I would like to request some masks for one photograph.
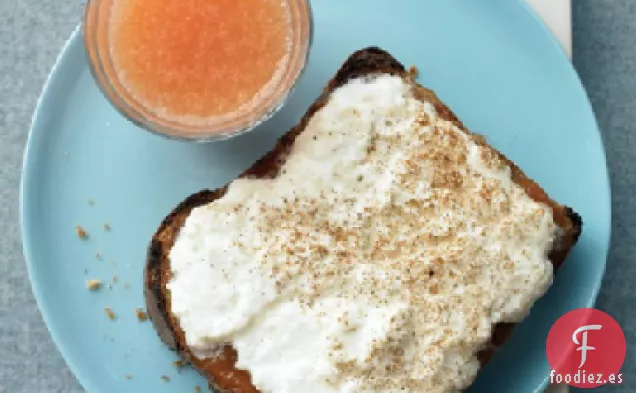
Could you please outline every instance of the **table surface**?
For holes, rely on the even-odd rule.
[[[25,393],[50,392],[79,393],[83,391],[66,366],[51,340],[39,313],[30,289],[21,249],[18,209],[18,195],[22,154],[33,109],[46,77],[64,43],[78,22],[82,12],[83,0],[0,0],[0,163],[0,294],[0,392]],[[636,342],[636,316],[632,317],[629,306],[636,303],[636,263],[631,263],[636,255],[636,199],[631,197],[636,187],[636,38],[636,2],[632,0],[575,0],[573,4],[573,52],[574,62],[593,104],[606,146],[613,190],[613,222],[612,245],[606,274],[597,307],[612,314],[623,326],[628,344]],[[601,388],[600,391],[636,391],[636,352],[629,349],[624,367],[625,385]]]

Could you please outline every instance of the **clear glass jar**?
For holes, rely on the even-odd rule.
[[[287,0],[291,17],[291,46],[288,60],[281,78],[247,111],[239,112],[234,116],[226,116],[218,121],[205,124],[196,124],[178,121],[164,117],[146,107],[125,88],[116,71],[111,54],[109,39],[110,15],[115,0],[88,0],[86,4],[83,27],[84,40],[91,72],[99,88],[112,105],[124,116],[138,126],[148,131],[173,139],[203,142],[221,140],[250,131],[271,117],[285,104],[306,66],[313,36],[313,20],[309,0]]]

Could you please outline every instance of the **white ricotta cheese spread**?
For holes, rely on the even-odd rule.
[[[475,354],[488,342],[495,323],[520,321],[551,283],[553,271],[548,258],[557,229],[549,206],[535,202],[511,178],[511,169],[489,148],[481,145],[453,124],[438,117],[433,106],[415,99],[410,85],[398,77],[387,75],[354,80],[334,91],[325,106],[316,113],[297,140],[278,177],[274,179],[238,179],[231,184],[225,197],[191,211],[170,254],[172,277],[168,285],[171,296],[171,310],[178,319],[188,344],[201,359],[211,355],[219,344],[230,343],[238,351],[238,367],[250,371],[254,385],[263,393],[323,393],[454,392],[471,384],[480,366]]]

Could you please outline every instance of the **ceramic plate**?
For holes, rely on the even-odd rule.
[[[472,130],[483,134],[497,148],[515,161],[556,199],[573,207],[584,218],[584,235],[547,296],[541,300],[493,362],[487,366],[470,392],[532,392],[544,388],[549,369],[543,348],[550,325],[567,310],[593,304],[603,275],[610,232],[610,193],[602,143],[588,99],[573,68],[555,39],[522,1],[406,0],[399,3],[383,0],[322,0],[314,2],[315,38],[309,66],[288,105],[277,116],[252,133],[225,142],[201,144],[170,141],[140,130],[121,117],[100,94],[89,73],[79,28],[72,36],[47,82],[37,108],[25,155],[21,200],[24,249],[34,292],[44,318],[59,349],[85,388],[91,393],[188,392],[207,383],[191,369],[178,372],[172,364],[177,359],[158,339],[150,323],[139,323],[134,310],[143,306],[142,275],[146,246],[162,218],[181,200],[200,189],[220,186],[239,174],[273,146],[275,139],[295,124],[350,52],[369,45],[382,46],[407,65],[418,65],[421,83],[434,89]],[[100,279],[107,285],[99,292],[87,291],[86,279]],[[82,241],[75,232],[79,224],[90,234]],[[113,322],[104,313],[109,306],[118,317]],[[163,382],[161,375],[170,376],[171,382]]]

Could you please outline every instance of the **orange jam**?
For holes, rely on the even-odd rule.
[[[113,0],[109,22],[109,49],[113,67],[122,85],[141,105],[162,117],[192,124],[202,124],[211,119],[226,116],[254,105],[281,81],[290,55],[292,24],[287,0]]]

